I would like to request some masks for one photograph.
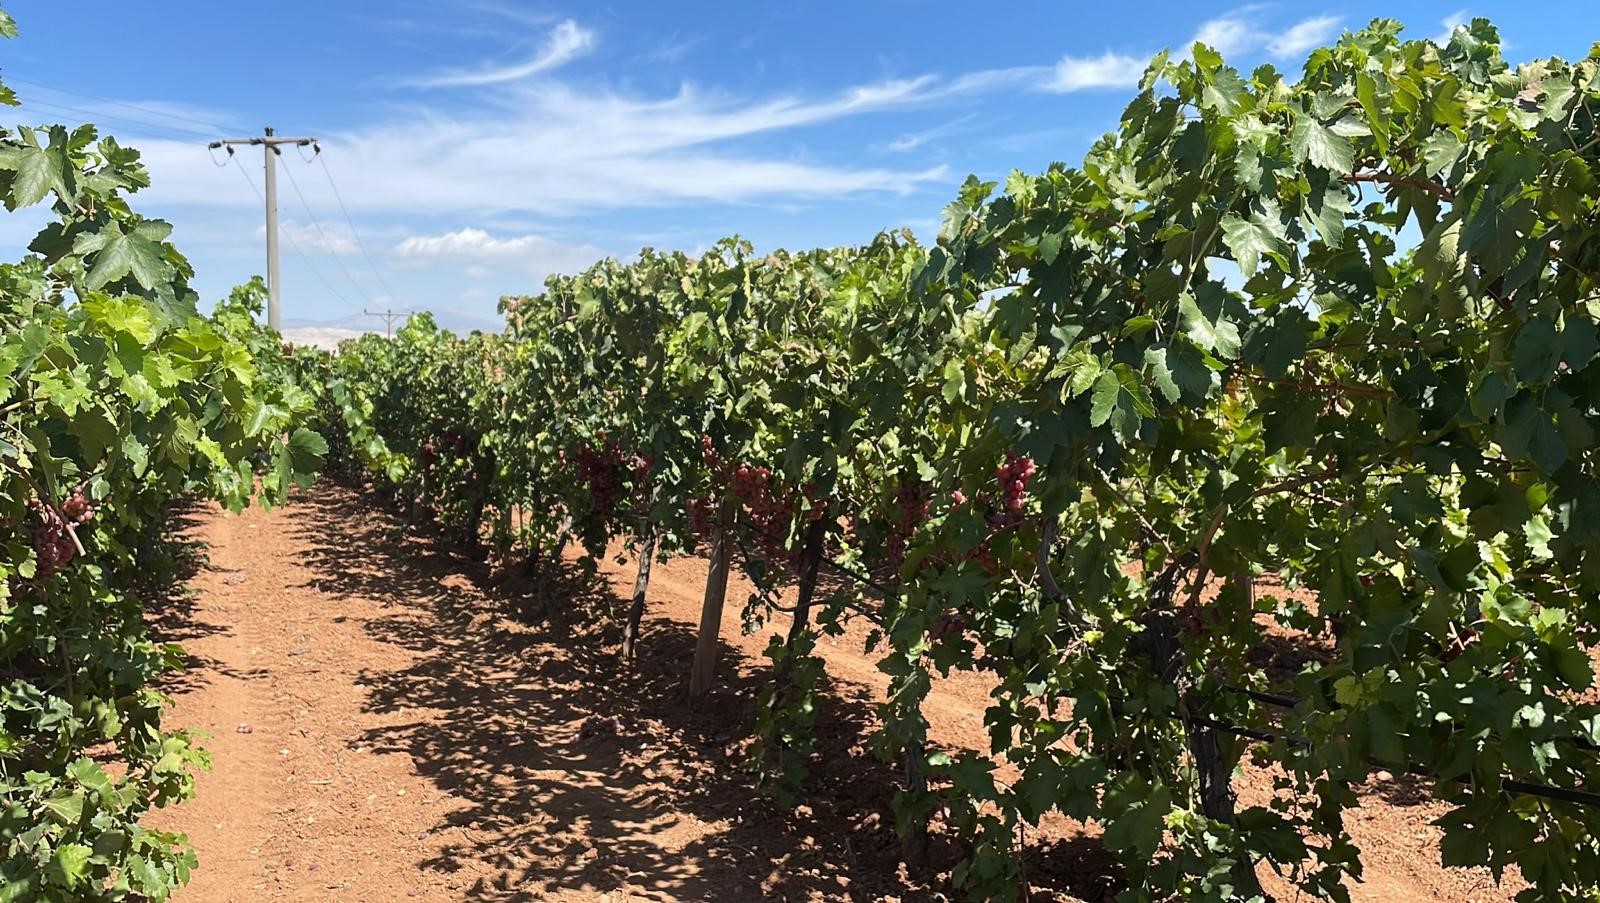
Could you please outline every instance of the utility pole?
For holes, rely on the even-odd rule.
[[[279,137],[271,126],[264,128],[264,136],[214,141],[208,145],[208,149],[226,148],[231,157],[235,146],[262,146],[264,153],[267,267],[267,280],[269,292],[268,311],[268,325],[275,330],[281,329],[276,181],[276,157],[281,154],[281,145],[309,146],[318,143],[315,137]]]
[[[377,311],[369,311],[364,309],[363,313],[369,316],[379,317],[385,319],[386,329],[386,338],[392,338],[392,323],[397,319],[410,316],[410,312],[395,312],[391,310]]]

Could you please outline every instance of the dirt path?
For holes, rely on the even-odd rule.
[[[615,668],[616,631],[594,613],[619,609],[632,584],[633,566],[607,561],[593,585],[567,585],[547,624],[532,628],[510,616],[520,602],[495,590],[487,568],[456,556],[440,541],[407,533],[396,518],[326,483],[282,509],[235,516],[202,508],[188,534],[210,547],[189,608],[157,613],[157,633],[183,643],[195,667],[171,686],[177,701],[169,722],[208,731],[216,769],[198,778],[198,799],[155,822],[191,835],[202,865],[177,903],[261,900],[862,900],[931,898],[898,875],[890,800],[897,776],[863,747],[883,681],[855,631],[819,644],[833,675],[820,706],[818,737],[827,754],[805,806],[780,810],[751,798],[743,752],[768,634],[742,637],[736,615],[727,619],[721,684],[706,705],[689,707],[682,690],[706,568],[697,558],[657,568],[640,662],[631,673]],[[1438,869],[1434,808],[1406,788],[1381,788],[1351,819],[1369,855],[1368,884],[1355,888],[1356,900],[1509,900],[1482,875]],[[1053,891],[1035,899],[1105,899],[1115,886],[1102,849],[1080,826],[1058,819],[1046,825],[1030,855],[1030,877]],[[972,675],[941,684],[927,708],[937,739],[951,745],[983,744],[988,687]],[[620,732],[583,730],[591,718],[619,718]],[[746,587],[730,587],[730,616],[745,599]]]

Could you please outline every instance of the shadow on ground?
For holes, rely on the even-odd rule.
[[[504,616],[529,607],[489,571],[425,530],[406,531],[399,516],[327,483],[295,502],[306,514],[293,520],[306,544],[315,588],[333,597],[358,596],[394,607],[394,614],[367,624],[373,637],[421,653],[409,669],[362,676],[373,712],[426,711],[413,722],[367,732],[356,741],[382,751],[407,753],[420,774],[466,805],[436,829],[458,840],[425,866],[445,871],[489,869],[468,894],[473,899],[537,900],[565,891],[630,893],[660,900],[943,899],[902,871],[891,803],[899,773],[867,751],[874,701],[867,687],[826,679],[818,694],[817,755],[802,806],[779,807],[752,794],[746,746],[765,669],[725,646],[719,665],[719,686],[704,702],[689,705],[684,688],[695,639],[690,625],[649,618],[638,663],[625,669],[615,659],[619,630],[600,613],[621,610],[622,602],[601,582],[585,581],[573,568],[560,577],[546,620],[535,625]],[[1039,864],[1041,877],[1062,870],[1076,897],[1106,899],[1105,854],[1079,846]],[[950,864],[952,850],[936,846],[935,867]],[[616,716],[620,730],[594,730]]]
[[[185,645],[199,639],[226,632],[230,627],[202,619],[198,610],[198,592],[190,582],[201,573],[215,570],[209,562],[207,543],[197,538],[198,530],[209,513],[206,504],[192,499],[180,499],[169,508],[167,520],[160,532],[140,550],[141,565],[152,576],[170,573],[177,574],[171,582],[155,582],[140,591],[147,633],[155,642],[184,645],[181,655],[182,669],[167,672],[156,681],[156,688],[169,694],[180,694],[197,689],[209,682],[211,673],[235,673],[218,660],[192,652]]]
[[[457,554],[440,538],[401,530],[399,518],[330,486],[297,502],[308,514],[294,521],[310,547],[316,588],[333,596],[357,596],[395,604],[395,613],[367,625],[374,637],[423,653],[408,670],[364,675],[373,711],[429,710],[427,719],[370,732],[359,739],[377,750],[405,752],[440,789],[469,804],[438,829],[465,838],[426,865],[450,872],[472,863],[493,871],[473,889],[473,898],[535,899],[567,889],[602,893],[626,886],[660,900],[871,898],[899,891],[891,810],[892,772],[862,747],[872,705],[859,687],[827,686],[820,701],[819,742],[830,753],[816,777],[810,808],[781,811],[752,796],[742,740],[753,720],[756,681],[738,676],[752,664],[724,648],[720,687],[701,705],[689,706],[683,687],[695,639],[688,627],[653,619],[635,668],[617,665],[613,632],[593,613],[621,608],[605,587],[565,576],[546,624],[526,626],[504,618],[520,600],[495,592],[489,568]],[[584,730],[585,723],[617,716],[621,730]]]

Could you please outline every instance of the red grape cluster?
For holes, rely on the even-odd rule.
[[[67,499],[58,511],[40,503],[36,498],[29,505],[37,510],[43,522],[34,529],[32,538],[37,560],[37,576],[44,579],[52,576],[63,566],[71,562],[77,552],[77,545],[69,530],[70,526],[86,523],[94,518],[94,504],[78,490]]]
[[[463,456],[466,446],[466,441],[460,433],[455,431],[445,431],[440,434],[425,440],[420,447],[419,457],[422,464],[425,468],[431,468],[439,462],[441,456],[441,452],[447,449],[458,459]]]
[[[1005,463],[996,468],[995,474],[1001,491],[1004,507],[998,518],[1001,526],[1011,526],[1021,522],[1027,494],[1027,487],[1037,469],[1031,457],[1017,455],[1014,450],[1007,452],[1007,459]]]
[[[888,543],[888,553],[891,562],[897,569],[903,564],[908,540],[928,517],[931,507],[931,490],[924,484],[902,484],[896,495],[896,520],[892,526]]]
[[[764,559],[771,564],[788,564],[791,556],[783,541],[786,534],[791,510],[788,501],[772,491],[772,473],[769,467],[740,464],[733,471],[729,487],[748,512],[756,535],[757,545]]]
[[[585,485],[590,495],[595,511],[604,516],[609,516],[622,496],[622,485],[621,474],[625,461],[624,453],[615,441],[607,441],[598,449],[586,443],[579,447],[573,458],[579,481]]]
[[[74,524],[84,524],[92,520],[94,516],[94,505],[80,490],[73,493],[61,506],[61,515]]]
[[[687,510],[691,532],[703,536],[709,535],[715,530],[717,523],[717,504],[713,499],[695,497],[688,500]]]
[[[775,490],[772,470],[767,467],[742,464],[733,469],[729,488],[748,512],[762,556],[770,565],[792,569],[798,564],[798,553],[786,546],[785,539],[796,506],[797,494],[792,490]],[[800,492],[808,504],[805,516],[813,523],[826,515],[827,500],[819,496],[814,484],[806,483]]]

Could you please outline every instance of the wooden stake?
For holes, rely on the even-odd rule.
[[[624,662],[631,663],[636,659],[638,638],[645,607],[646,597],[655,551],[657,535],[654,524],[647,521],[642,537],[636,581],[632,601],[624,628],[621,656]]]
[[[719,646],[720,626],[722,621],[732,556],[732,543],[733,500],[730,493],[721,506],[712,543],[710,568],[705,589],[695,656],[691,673],[689,693],[691,699],[703,697],[709,692],[713,682]]]

